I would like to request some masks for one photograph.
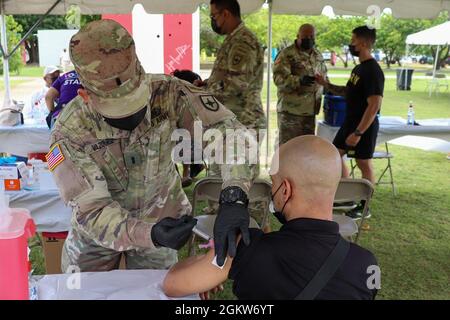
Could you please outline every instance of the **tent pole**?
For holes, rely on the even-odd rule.
[[[7,54],[8,50],[7,45],[7,40],[6,19],[4,7],[4,0],[0,0],[0,31],[2,52],[4,56],[3,59],[3,72],[5,92],[4,100],[3,104],[3,108],[6,108],[10,106],[12,101],[11,100],[10,84],[9,71],[9,58]]]
[[[403,72],[405,72],[404,83],[404,90],[407,90],[407,82],[408,72],[408,68],[406,68],[406,62],[405,60],[405,65],[403,67]],[[409,44],[407,44],[406,47],[406,58],[408,58],[409,54]]]
[[[268,0],[269,10],[268,33],[268,43],[267,76],[267,90],[266,113],[266,126],[267,130],[266,151],[266,166],[268,167],[269,163],[269,159],[270,129],[270,115],[271,87],[272,57],[272,13],[272,0]]]
[[[30,35],[42,22],[53,10],[62,0],[56,0],[56,2],[47,10],[45,14],[41,16],[38,20],[27,32],[11,51],[8,55],[8,58],[11,57],[20,46]]]
[[[439,44],[437,47],[435,58],[435,62],[433,72],[433,80],[435,79],[436,73],[437,65],[439,58],[438,60],[439,56],[440,46]]]

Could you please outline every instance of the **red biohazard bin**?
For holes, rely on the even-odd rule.
[[[43,162],[47,162],[46,157],[46,153],[28,153],[28,158],[29,160],[33,159],[42,160]]]
[[[28,244],[27,240],[35,234],[35,225],[28,210],[24,209],[13,209],[5,208],[0,213],[0,300],[29,300],[29,295],[28,274],[29,270],[28,251]]]

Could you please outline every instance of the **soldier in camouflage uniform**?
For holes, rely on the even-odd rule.
[[[326,75],[327,69],[320,52],[314,48],[315,42],[315,30],[313,26],[309,24],[305,24],[300,27],[295,43],[281,51],[277,57],[274,64],[273,78],[278,90],[278,101],[277,106],[279,135],[279,143],[282,144],[297,136],[315,134],[315,117],[319,112],[323,91],[323,87],[314,83],[314,77],[317,72]]]
[[[264,64],[263,66],[264,52],[257,38],[245,25],[241,20],[239,12],[229,11],[228,6],[221,2],[236,2],[234,1],[218,1],[213,0],[211,3],[211,16],[213,29],[220,34],[228,34],[217,54],[217,57],[212,70],[211,76],[206,81],[206,89],[211,93],[221,102],[234,112],[241,123],[247,127],[253,129],[264,129],[266,126],[266,120],[261,101],[261,93],[263,82],[263,78]]]
[[[254,130],[260,145],[264,136],[259,130],[266,128],[266,120],[261,101],[261,92],[263,84],[264,60],[264,52],[257,38],[245,25],[241,19],[239,2],[233,0],[212,0],[210,9],[212,30],[221,35],[227,35],[218,52],[210,77],[200,84],[205,86],[207,91],[214,95],[217,99],[235,113],[239,121],[248,128]],[[263,210],[261,205],[252,204],[251,215],[258,222],[262,221]],[[220,176],[220,171],[218,165],[209,165],[209,176]],[[216,212],[217,205],[210,201],[208,212]],[[259,174],[259,165],[256,172]]]
[[[191,206],[181,186],[181,182],[171,158],[171,152],[176,142],[170,138],[175,128],[184,128],[192,132],[194,121],[201,120],[204,128],[214,128],[224,133],[226,129],[236,128],[245,129],[236,119],[235,115],[216,100],[213,96],[194,86],[170,76],[145,74],[136,55],[133,39],[121,25],[111,20],[100,20],[88,24],[72,37],[70,44],[71,57],[85,89],[66,107],[56,123],[51,135],[51,150],[48,156],[48,161],[63,200],[73,208],[72,227],[64,246],[61,269],[67,273],[72,265],[84,271],[104,271],[117,268],[123,252],[128,269],[143,268],[167,269],[178,260],[176,252],[187,240],[196,221],[185,216],[191,214]],[[246,208],[224,208],[216,221],[220,226],[215,228],[216,250],[219,256],[224,256],[230,247],[222,245],[229,240],[223,234],[237,234],[236,228],[240,229],[248,244],[248,212]],[[224,188],[248,192],[254,175],[254,168],[248,165],[223,165]]]

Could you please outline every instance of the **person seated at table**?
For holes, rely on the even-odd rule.
[[[43,79],[45,84],[40,90],[33,93],[29,103],[25,105],[23,112],[25,120],[32,119],[38,122],[44,121],[46,116],[48,112],[47,107],[45,101],[45,97],[49,89],[52,85],[55,80],[59,77],[61,72],[58,67],[54,66],[47,66],[44,70],[43,75]]]
[[[66,73],[56,79],[47,93],[45,97],[45,101],[48,109],[50,113],[47,117],[47,123],[50,129],[52,127],[58,116],[66,104],[67,104],[78,95],[78,90],[83,88],[79,79],[77,72],[74,70]]]
[[[264,234],[260,229],[250,229],[251,242],[250,246],[245,246],[244,241],[240,241],[234,259],[228,257],[222,270],[212,263],[215,255],[214,249],[209,251],[204,255],[189,258],[174,265],[167,274],[162,287],[167,296],[178,297],[196,293],[204,293],[217,288],[228,278],[233,280],[233,293],[240,299],[294,299],[302,292],[330,255],[338,243],[346,245],[348,249],[347,253],[340,253],[343,260],[334,274],[318,291],[318,295],[305,295],[310,299],[373,299],[378,291],[367,286],[370,275],[367,271],[369,266],[376,266],[377,262],[373,254],[357,245],[346,241],[341,238],[338,224],[332,221],[333,200],[341,177],[341,162],[338,150],[329,142],[319,137],[308,135],[295,138],[280,146],[273,159],[270,173],[272,181],[272,201],[275,216],[282,224],[281,230]]]
[[[190,163],[192,164],[183,164],[182,183],[183,188],[190,186],[192,184],[193,180],[205,167],[201,164]],[[177,69],[171,74],[175,77],[188,82],[192,84],[198,80],[202,80],[200,76],[196,73],[190,70],[179,70]],[[192,146],[192,155],[194,155],[194,146]]]

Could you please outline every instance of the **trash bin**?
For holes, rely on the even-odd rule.
[[[397,69],[397,90],[401,90],[403,91],[405,90],[410,91],[411,89],[412,77],[414,70],[412,69]]]
[[[327,94],[324,97],[324,103],[323,108],[325,123],[331,126],[340,127],[344,122],[346,114],[346,108],[347,106],[345,98],[340,96],[335,96]]]

